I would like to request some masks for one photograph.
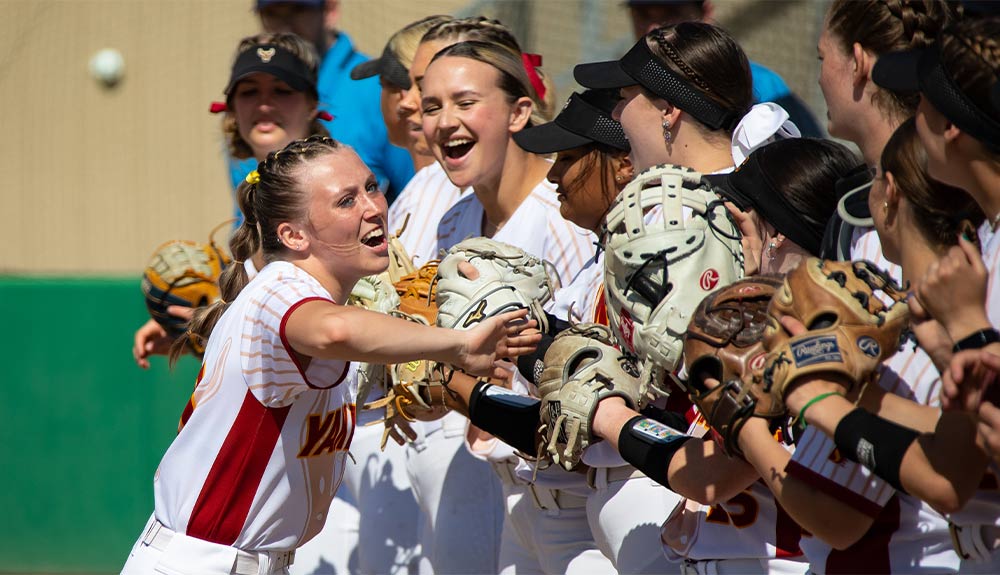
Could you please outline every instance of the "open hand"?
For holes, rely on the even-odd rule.
[[[537,327],[535,320],[527,320],[528,310],[522,309],[505,313],[483,321],[476,327],[466,332],[466,342],[459,358],[459,367],[472,375],[502,378],[509,376],[509,372],[497,360],[533,353],[542,335],[535,330],[526,335],[521,332]]]

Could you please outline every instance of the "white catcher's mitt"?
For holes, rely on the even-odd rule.
[[[584,449],[596,440],[592,432],[593,417],[598,403],[607,397],[621,396],[632,409],[638,409],[643,395],[637,366],[624,354],[612,345],[610,329],[597,324],[579,324],[560,333],[546,352],[538,390],[542,397],[540,433],[543,437],[539,458],[546,457],[570,471],[579,464]]]
[[[437,325],[442,327],[465,330],[487,318],[511,311],[526,308],[531,310],[531,317],[542,323],[545,317],[540,308],[552,297],[553,290],[543,261],[514,246],[483,237],[464,240],[450,249],[438,266],[437,297],[438,310]],[[473,281],[459,272],[458,264],[466,260],[478,270],[480,276]]]
[[[648,169],[637,175],[610,207],[601,236],[602,246],[605,251],[605,285],[610,325],[623,347],[643,361],[649,360],[660,369],[671,372],[680,364],[684,336],[693,311],[708,293],[743,277],[743,259],[740,231],[719,197],[700,173],[680,166],[660,165]]]

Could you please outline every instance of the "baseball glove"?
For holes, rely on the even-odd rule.
[[[839,375],[847,380],[849,395],[860,384],[867,383],[879,365],[894,354],[902,344],[909,321],[909,308],[905,300],[907,295],[886,273],[867,261],[840,262],[810,258],[788,273],[768,308],[769,319],[764,335],[764,345],[768,352],[762,375],[762,390],[770,395],[776,406],[782,406],[789,387],[798,378],[809,374],[824,373]],[[791,316],[802,322],[809,332],[791,338],[779,321],[785,316]],[[892,302],[888,307],[881,297]]]
[[[581,324],[560,333],[546,352],[539,390],[542,396],[540,433],[543,437],[543,445],[539,448],[540,459],[547,456],[553,462],[568,470],[574,469],[580,462],[584,449],[597,440],[592,433],[593,416],[598,403],[608,397],[621,396],[631,408],[638,409],[640,393],[639,370],[632,360],[612,345],[608,328],[595,324]]]
[[[187,321],[168,314],[167,307],[173,305],[195,308],[210,305],[220,299],[219,279],[222,272],[231,261],[230,257],[212,242],[205,244],[182,240],[173,240],[163,244],[154,251],[143,273],[141,287],[150,316],[172,337],[177,338],[184,334],[187,329]],[[196,338],[188,338],[189,345],[199,355],[204,352],[204,344]]]
[[[539,259],[514,246],[482,237],[466,239],[451,248],[438,266],[437,297],[438,310],[437,325],[455,329],[468,329],[484,319],[507,312],[524,308],[531,310],[530,317],[539,321],[539,329],[545,332],[543,306],[551,297],[553,290],[544,263]],[[466,277],[458,270],[458,264],[466,260],[479,271],[479,277],[473,280]]]
[[[409,422],[416,420],[429,421],[438,419],[447,413],[446,397],[449,393],[443,385],[441,366],[432,360],[415,360],[409,362],[391,365],[387,369],[387,375],[391,383],[384,398],[364,405],[362,409],[373,409],[386,408],[385,418],[380,422],[386,427],[380,444],[384,450],[389,436],[404,437],[395,428],[409,428]],[[417,270],[403,277],[393,286],[398,305],[389,313],[394,316],[425,325],[435,325],[437,310],[433,280],[437,271],[437,262],[430,262]]]
[[[686,390],[713,431],[713,435],[728,455],[742,456],[737,441],[740,430],[751,416],[771,418],[783,415],[783,409],[774,412],[768,396],[759,401],[753,390],[754,371],[759,373],[763,366],[766,354],[762,339],[767,320],[767,309],[773,295],[782,285],[781,277],[765,275],[739,280],[708,295],[697,307],[687,330],[684,345],[684,359],[688,375]],[[706,382],[709,377],[717,382],[711,385]]]
[[[348,305],[353,305],[384,314],[389,314],[399,306],[400,299],[392,285],[387,283],[384,273],[376,276],[370,276],[360,279],[353,288],[348,300]],[[385,365],[365,362],[358,362],[358,401],[363,402],[367,399],[372,389],[378,389],[384,392],[387,387],[387,369]]]
[[[609,322],[623,349],[635,354],[641,361],[650,360],[667,373],[674,371],[681,360],[684,335],[693,312],[706,294],[743,276],[743,257],[740,232],[720,197],[698,172],[678,166],[660,165],[641,172],[628,184],[609,209],[601,235],[602,246],[605,251],[605,283]]]

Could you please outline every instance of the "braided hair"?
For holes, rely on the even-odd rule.
[[[348,147],[327,136],[312,136],[306,139],[293,141],[282,149],[270,153],[237,189],[238,205],[245,219],[230,238],[230,249],[234,261],[221,273],[220,281],[221,300],[209,306],[197,309],[187,332],[173,344],[170,354],[171,364],[183,353],[185,343],[190,336],[206,342],[220,317],[250,281],[244,262],[251,260],[258,251],[262,252],[265,263],[278,260],[285,249],[277,234],[278,224],[302,218],[306,214],[308,198],[299,184],[299,168],[310,161]]]
[[[700,22],[683,22],[673,25],[665,26],[652,31],[646,35],[645,40],[652,53],[664,64],[709,98],[739,119],[750,110],[754,100],[751,74],[748,59],[738,43],[720,27]],[[721,128],[731,133],[735,126]]]
[[[933,43],[944,27],[957,17],[957,9],[942,0],[833,0],[826,17],[826,27],[844,53],[851,54],[855,43],[877,56],[894,51],[923,48]],[[912,116],[919,102],[919,94],[898,94],[879,88],[872,97],[872,103],[886,114],[901,119]]]
[[[961,21],[950,27],[941,36],[941,62],[950,73],[956,85],[980,111],[1000,123],[1000,110],[991,103],[991,90],[1000,80],[1000,19],[972,19]],[[1000,156],[1000,143],[981,141],[984,147],[994,155]]]

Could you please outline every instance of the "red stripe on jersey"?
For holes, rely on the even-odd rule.
[[[232,545],[243,529],[252,503],[291,406],[279,408],[269,408],[260,403],[248,389],[239,412],[210,470],[192,511],[187,530],[187,535],[208,541],[225,545]]]
[[[194,394],[193,392],[183,411],[178,426],[178,434],[182,430],[191,416],[195,407]],[[196,378],[195,387],[194,385],[196,391],[204,376],[206,368],[205,364],[203,362]]]
[[[831,549],[827,559],[826,570],[827,575],[852,574],[888,574],[893,572],[889,552],[891,536],[899,529],[900,515],[899,495],[894,495],[888,502],[867,532],[853,545],[843,550]],[[901,569],[912,568],[912,566],[904,565]]]
[[[776,506],[776,558],[792,558],[801,556],[803,553],[799,546],[802,534],[802,528],[791,517],[775,498],[774,502]]]
[[[593,321],[601,325],[610,326],[609,322],[604,284],[602,282],[598,289],[598,293],[596,299],[595,304]]]
[[[281,319],[279,330],[279,335],[286,352],[292,360],[304,381],[311,389],[332,389],[341,383],[349,370],[350,362],[345,362],[344,370],[340,376],[333,384],[326,386],[321,386],[313,385],[306,376],[306,369],[301,364],[299,360],[298,353],[292,349],[287,339],[286,332],[286,325],[291,313],[303,304],[313,301],[323,301],[332,303],[338,305],[334,301],[326,298],[318,297],[307,297],[297,302],[289,307]]]
[[[785,471],[791,476],[829,495],[842,501],[857,510],[873,518],[877,518],[883,510],[880,506],[846,487],[832,480],[818,474],[794,460],[790,460],[787,464]]]

